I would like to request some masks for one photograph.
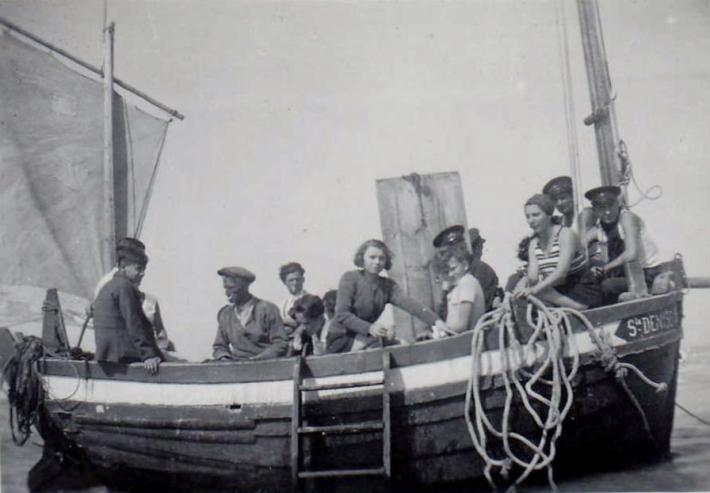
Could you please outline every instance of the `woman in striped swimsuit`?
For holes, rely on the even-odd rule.
[[[518,292],[518,297],[534,296],[549,304],[581,310],[601,305],[603,299],[600,286],[589,268],[588,262],[576,232],[570,228],[552,223],[552,216],[555,204],[550,197],[542,194],[536,194],[525,203],[525,211],[526,219],[534,234],[529,246],[528,287]]]

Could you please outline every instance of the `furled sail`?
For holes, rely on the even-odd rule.
[[[57,288],[62,292],[89,300],[99,278],[112,267],[101,256],[102,222],[104,202],[103,181],[104,117],[103,86],[101,80],[81,72],[49,49],[25,39],[0,25],[0,206],[3,215],[0,234],[0,284],[5,295],[11,287]],[[122,95],[114,92],[113,109],[114,146],[115,222],[116,237],[138,235],[147,207],[152,183],[169,121],[151,115],[128,103]],[[0,325],[13,325],[18,322],[18,306],[8,306],[7,298],[0,305]],[[28,296],[20,296],[25,302],[30,303]],[[41,303],[29,311],[39,311]]]

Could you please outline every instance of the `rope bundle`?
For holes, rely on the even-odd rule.
[[[556,453],[556,442],[562,433],[564,421],[572,406],[574,397],[572,383],[580,367],[580,356],[572,330],[571,316],[581,320],[598,349],[597,356],[606,370],[613,373],[642,416],[645,429],[651,435],[643,409],[624,380],[629,369],[645,382],[662,392],[666,386],[651,381],[633,365],[620,362],[610,345],[597,334],[591,324],[581,312],[566,308],[551,308],[530,295],[526,313],[527,322],[534,329],[527,342],[521,343],[515,331],[516,326],[510,298],[506,299],[501,307],[483,316],[474,329],[471,344],[472,371],[467,388],[464,414],[473,445],[485,464],[484,473],[492,487],[497,488],[492,474],[496,472],[509,482],[509,490],[513,490],[533,472],[546,469],[551,488],[555,489],[552,464]],[[500,373],[505,389],[505,398],[500,425],[496,426],[484,407],[480,383],[485,362],[489,365],[489,374]],[[511,417],[514,398],[519,402],[533,426],[527,436],[512,428]],[[492,328],[498,328],[498,351],[484,354],[485,334]],[[523,469],[515,479],[509,477],[513,466]],[[565,365],[566,356],[572,361]],[[515,421],[520,422],[520,416],[515,416]]]
[[[31,433],[31,425],[37,425],[44,399],[44,391],[41,380],[36,368],[36,362],[44,356],[44,350],[41,339],[33,336],[25,336],[22,341],[16,344],[15,353],[8,361],[2,371],[3,380],[7,383],[7,393],[10,406],[9,418],[12,437],[15,444],[22,445],[27,441]]]

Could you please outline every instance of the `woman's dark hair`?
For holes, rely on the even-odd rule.
[[[295,301],[292,307],[289,311],[289,315],[292,316],[296,313],[302,313],[308,321],[324,315],[325,310],[324,305],[321,299],[317,296],[309,294],[308,293]]]
[[[517,258],[524,262],[529,262],[529,246],[531,239],[532,241],[533,236],[527,236],[522,238],[519,243],[517,249]]]
[[[394,256],[392,252],[383,241],[376,239],[369,239],[359,246],[355,254],[353,261],[354,265],[360,268],[364,268],[364,254],[368,247],[375,247],[383,251],[385,258],[385,264],[384,269],[389,270],[392,266],[392,260]]]
[[[295,262],[290,262],[280,267],[279,276],[282,282],[285,282],[286,277],[290,274],[297,272],[302,275],[306,272],[299,263]]]
[[[536,205],[546,214],[550,216],[554,213],[555,207],[555,203],[553,199],[547,195],[543,194],[536,194],[531,197],[525,202],[525,207],[532,205]]]

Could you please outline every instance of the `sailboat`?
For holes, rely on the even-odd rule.
[[[689,286],[680,257],[665,265],[676,281],[674,289],[662,295],[640,295],[634,300],[566,316],[562,332],[539,332],[545,308],[511,305],[491,316],[514,324],[514,342],[530,343],[523,357],[501,325],[440,339],[343,354],[231,363],[164,363],[155,377],[147,374],[141,366],[116,364],[44,354],[34,365],[42,394],[34,424],[50,447],[67,457],[87,463],[111,484],[154,481],[165,489],[197,484],[261,491],[300,490],[327,480],[333,489],[360,481],[392,487],[430,486],[487,478],[494,482],[512,471],[548,469],[568,458],[606,453],[613,447],[640,455],[639,449],[660,457],[670,448],[683,314],[683,290]],[[8,284],[26,283],[89,297],[97,278],[112,264],[111,251],[116,237],[129,232],[139,233],[162,141],[147,138],[148,172],[138,177],[136,161],[117,159],[118,150],[108,150],[101,169],[76,180],[83,191],[83,181],[94,179],[90,198],[102,216],[75,219],[86,236],[61,238],[52,261],[33,249],[25,253],[66,270],[35,278],[20,272]],[[608,73],[605,69],[596,1],[578,0],[592,95],[594,120],[604,183],[619,183],[620,164]],[[120,103],[114,92],[110,62],[100,75],[109,114],[104,129],[91,137],[94,149],[111,149],[103,137],[125,130],[124,139],[137,154],[133,134],[138,123],[115,125],[120,113],[144,120],[144,126],[165,130],[167,122],[153,120]],[[535,404],[512,398],[513,379],[536,373],[543,380],[558,382],[537,393],[542,400]],[[423,258],[432,253],[431,240],[445,215],[431,215],[422,207],[423,221],[409,237],[422,243],[413,250]],[[543,425],[542,435],[560,434],[536,448],[506,444],[513,435],[540,436],[540,426],[525,407],[538,411],[543,401],[554,426]],[[436,177],[416,176],[399,182],[420,204],[429,199],[445,210],[445,200],[432,191]],[[47,309],[44,324],[55,331],[44,342],[60,344],[65,323],[58,310]],[[60,115],[77,115],[78,109],[69,97],[51,96],[46,103]],[[5,37],[2,42],[44,60],[29,62],[28,67],[45,66],[46,51]],[[5,328],[0,331],[0,359],[8,361],[18,340]],[[40,215],[52,240],[65,232],[52,224],[52,207],[39,203]],[[557,371],[558,381],[548,374],[543,361],[575,369]],[[502,429],[507,438],[482,439],[484,429]],[[67,272],[67,266],[79,265],[79,259],[91,259],[90,270]],[[40,176],[24,175],[27,188],[48,183]],[[11,72],[22,81],[36,80],[20,68]],[[101,86],[92,80],[96,106],[100,106]],[[2,49],[3,63],[14,64],[13,53]],[[4,36],[22,32],[5,22]],[[35,39],[53,57],[62,53]],[[57,197],[52,189],[31,197]],[[77,307],[73,316],[82,320]]]

